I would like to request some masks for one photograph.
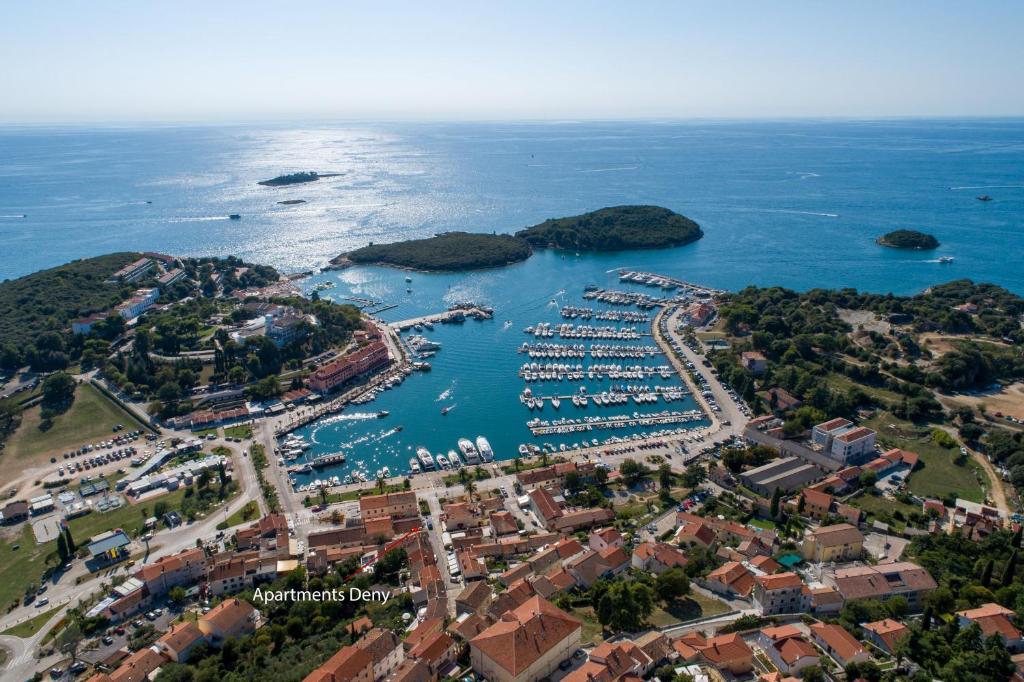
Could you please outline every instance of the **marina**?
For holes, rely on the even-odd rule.
[[[581,419],[564,418],[551,421],[547,421],[536,418],[526,423],[534,436],[575,433],[589,431],[596,429],[615,429],[687,423],[701,420],[705,416],[699,411],[695,410],[686,412],[668,411],[658,413],[640,414],[635,412],[631,415],[621,415],[606,417],[589,417]]]

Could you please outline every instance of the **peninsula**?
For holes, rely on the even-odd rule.
[[[912,230],[897,230],[888,233],[876,239],[876,243],[882,246],[899,249],[929,250],[937,248],[940,244],[938,240],[932,235],[918,231]]]
[[[516,236],[524,239],[535,247],[593,251],[607,251],[672,247],[688,244],[701,238],[703,234],[699,224],[666,208],[648,205],[626,205],[605,208],[575,216],[547,220],[541,223],[517,232]]]
[[[387,265],[425,271],[460,271],[501,266],[525,260],[533,253],[530,244],[525,240],[506,234],[481,234],[454,231],[438,234],[433,237],[386,244],[372,244],[334,258],[330,263],[339,266],[355,263]]]
[[[320,173],[313,171],[303,171],[279,176],[266,180],[258,182],[259,185],[273,187],[293,185],[317,181],[322,178],[331,177],[341,175],[337,173]]]

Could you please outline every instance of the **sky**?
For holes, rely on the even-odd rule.
[[[0,18],[0,123],[234,121],[308,119],[464,120],[997,116],[1024,116],[1024,2],[872,2],[662,2],[590,1],[446,2],[442,0],[351,2],[342,0],[170,2],[48,0],[44,2],[3,2]]]

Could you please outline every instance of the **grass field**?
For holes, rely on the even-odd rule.
[[[255,519],[258,514],[258,506],[253,500],[245,505],[226,519],[227,526],[230,527],[244,523],[251,520]]]
[[[909,514],[914,511],[921,511],[918,506],[908,504],[880,495],[863,494],[849,500],[849,504],[863,510],[871,520],[881,520],[887,523],[893,523],[901,528],[905,523],[894,520],[892,514],[897,511],[901,512],[905,518],[909,518]]]
[[[962,466],[953,462],[958,456],[957,450],[942,448],[931,440],[931,428],[917,426],[912,423],[898,419],[888,412],[882,412],[863,424],[878,432],[878,441],[888,447],[896,447],[917,453],[924,465],[912,473],[908,485],[909,491],[920,496],[941,499],[951,492],[964,499],[979,502],[985,497],[980,481],[984,479],[984,474],[969,457]]]
[[[28,620],[13,626],[4,631],[0,634],[9,635],[23,638],[27,638],[34,635],[53,617],[55,609],[50,609],[39,614]]]
[[[602,631],[602,627],[598,621],[593,608],[588,606],[588,607],[572,609],[571,614],[582,622],[581,644],[597,644],[603,641]]]
[[[142,428],[142,424],[131,415],[109,400],[90,384],[82,384],[77,387],[75,400],[68,411],[54,418],[51,428],[45,431],[38,429],[41,422],[39,406],[23,411],[21,425],[8,440],[5,451],[16,458],[24,459],[47,455],[60,457],[63,451],[85,444],[110,438],[113,433],[112,427],[120,423],[130,430]]]
[[[252,429],[251,425],[245,424],[240,424],[224,428],[224,433],[225,437],[234,438],[248,439],[252,438]]]
[[[863,391],[874,399],[889,404],[897,403],[901,402],[903,397],[901,395],[887,389],[855,382],[843,375],[832,372],[825,378],[828,385],[837,390],[848,391],[853,388],[857,388]]]
[[[674,625],[680,623],[727,612],[730,608],[723,602],[692,591],[686,598],[677,601],[665,608],[658,605],[647,620],[653,625],[659,627]]]
[[[185,487],[139,505],[126,505],[105,513],[95,512],[70,520],[68,525],[77,544],[82,545],[91,537],[114,528],[121,528],[130,536],[136,536],[142,532],[145,519],[153,514],[154,507],[159,502],[165,503],[168,511],[178,509],[184,497]]]
[[[56,551],[56,542],[37,545],[30,525],[25,523],[22,528],[21,534],[15,542],[0,541],[0,611],[4,611],[11,602],[21,600],[29,583],[38,583],[39,578],[47,567],[46,557]],[[20,545],[19,549],[13,549],[15,544]]]

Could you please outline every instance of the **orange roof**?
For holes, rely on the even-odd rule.
[[[778,652],[782,660],[791,666],[795,664],[801,659],[807,657],[812,657],[817,658],[817,653],[813,646],[806,640],[801,637],[789,637],[784,639],[776,641],[773,645]]]
[[[129,656],[121,665],[110,674],[111,682],[142,682],[148,679],[149,674],[167,662],[167,658],[149,647],[145,647]]]
[[[433,632],[423,639],[414,647],[409,652],[410,657],[425,660],[435,664],[440,659],[455,645],[455,641],[445,632]]]
[[[782,565],[769,556],[759,555],[750,559],[750,564],[756,568],[768,574],[773,574],[781,568]]]
[[[827,510],[831,505],[833,498],[830,494],[811,489],[803,489],[802,494],[807,504],[823,508]]]
[[[836,439],[847,443],[855,441],[868,436],[874,435],[875,432],[865,427],[856,427],[837,436]]]
[[[176,652],[182,652],[198,640],[203,638],[203,634],[195,623],[190,621],[172,625],[168,631],[156,640],[157,644],[163,645]]]
[[[738,633],[725,634],[707,640],[704,646],[699,648],[701,655],[711,663],[717,665],[727,664],[731,662],[752,657],[753,652]]]
[[[581,627],[580,622],[541,597],[534,596],[517,608],[502,615],[499,621],[472,639],[470,644],[514,677],[532,665],[546,653],[559,645],[574,632],[579,631]]]
[[[799,576],[792,572],[786,572],[773,575],[757,576],[754,580],[766,590],[772,590],[801,587],[803,583]]]
[[[887,618],[883,620],[869,623],[861,624],[865,630],[872,632],[885,643],[891,653],[894,650],[897,642],[909,633],[909,628],[904,624],[892,619]]]
[[[797,637],[802,636],[802,631],[794,625],[783,625],[781,626],[765,627],[760,630],[760,634],[773,641],[776,641],[791,637]]]
[[[672,647],[682,657],[684,661],[689,661],[699,654],[702,647],[707,646],[707,640],[701,633],[695,632],[680,637],[672,640]]]
[[[815,623],[810,626],[811,633],[823,643],[845,663],[851,661],[855,656],[865,653],[864,646],[844,628],[836,624]]]
[[[350,645],[342,648],[317,669],[307,676],[306,680],[334,680],[334,682],[346,682],[357,678],[360,673],[373,665],[373,659],[366,651]]]
[[[545,520],[551,520],[560,517],[563,513],[561,509],[555,501],[551,494],[542,488],[537,488],[529,492],[530,497]]]
[[[200,621],[211,624],[223,631],[233,631],[237,629],[246,621],[254,617],[257,612],[255,608],[247,602],[235,598],[225,600],[200,617]]]

